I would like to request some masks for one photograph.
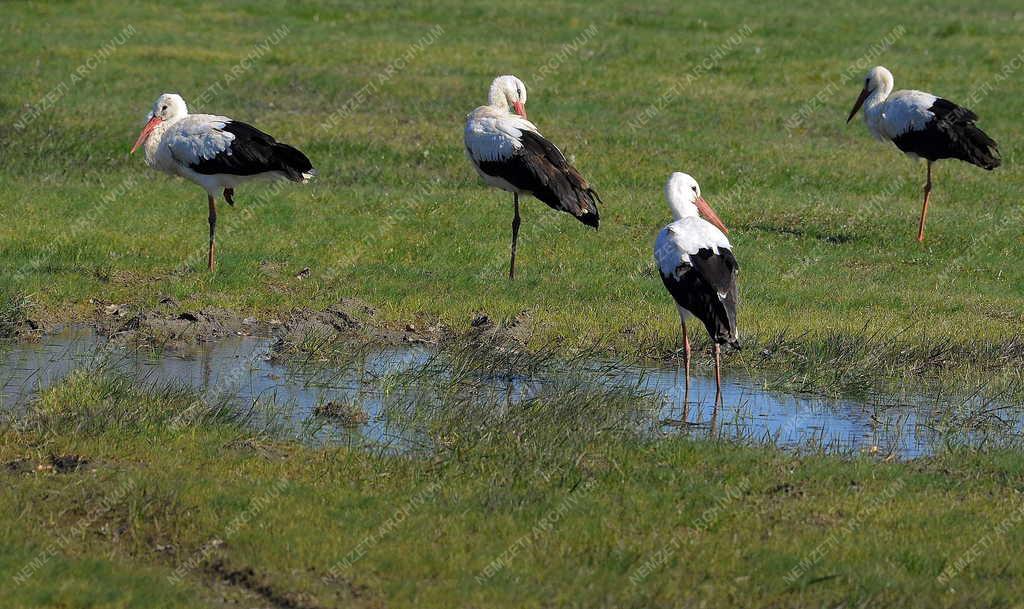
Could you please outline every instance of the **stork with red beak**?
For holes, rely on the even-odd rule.
[[[894,80],[890,71],[880,65],[870,70],[865,79],[864,86],[847,119],[848,124],[863,105],[865,122],[869,130],[878,140],[889,140],[912,159],[923,158],[927,161],[927,174],[917,240],[923,242],[932,182],[932,163],[940,159],[955,158],[989,170],[995,169],[1001,163],[996,142],[975,124],[979,117],[971,111],[930,93],[913,90],[904,90],[893,92]]]
[[[684,173],[676,172],[671,175],[665,187],[665,193],[675,221],[663,228],[655,242],[654,255],[663,283],[675,301],[680,318],[684,345],[685,385],[684,401],[689,401],[689,379],[691,352],[686,323],[688,317],[695,317],[703,323],[713,343],[716,386],[716,406],[722,402],[720,348],[723,343],[740,349],[736,318],[738,265],[732,251],[732,247],[726,235],[727,229],[714,211],[701,195],[700,188],[695,179]]]
[[[527,97],[525,84],[514,76],[507,75],[496,78],[491,84],[488,105],[477,108],[467,116],[464,139],[467,154],[474,167],[486,184],[513,193],[514,207],[509,278],[514,280],[517,242],[520,224],[519,197],[522,193],[532,195],[554,209],[571,214],[581,222],[596,229],[599,225],[598,194],[569,162],[558,148],[540,134],[536,126],[527,119],[525,106]]]
[[[255,179],[285,179],[305,184],[317,173],[307,157],[294,147],[277,142],[274,138],[250,125],[222,116],[202,114],[190,114],[181,95],[165,93],[157,99],[131,152],[143,145],[147,164],[155,169],[187,179],[203,187],[208,193],[209,228],[208,268],[212,271],[215,267],[216,196],[221,192],[230,206],[234,204],[234,187]]]

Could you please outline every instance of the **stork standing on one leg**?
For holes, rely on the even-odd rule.
[[[920,243],[924,240],[925,226],[932,184],[932,163],[940,159],[953,158],[965,161],[988,170],[996,169],[1001,163],[996,142],[974,124],[978,119],[976,114],[947,100],[925,92],[913,90],[903,90],[892,93],[894,82],[891,72],[882,66],[871,68],[866,77],[864,86],[847,119],[848,124],[863,105],[866,126],[877,139],[891,141],[902,151],[912,158],[924,158],[927,163],[927,176],[924,188],[924,198],[917,239]]]
[[[732,247],[726,235],[727,229],[702,196],[696,180],[685,173],[676,172],[671,175],[665,187],[665,193],[675,221],[663,228],[655,241],[654,256],[665,286],[675,301],[680,316],[684,345],[685,385],[684,402],[689,400],[689,376],[691,352],[686,323],[689,317],[697,317],[704,325],[713,343],[715,363],[716,395],[716,406],[722,402],[720,349],[723,343],[740,349],[736,319],[738,265],[732,251]]]
[[[527,96],[525,84],[514,76],[506,75],[495,78],[490,88],[488,105],[477,108],[467,116],[464,140],[467,153],[476,170],[488,185],[513,193],[514,207],[509,277],[514,280],[517,243],[520,224],[519,199],[520,194],[529,194],[544,202],[553,209],[570,213],[581,222],[596,229],[599,225],[598,203],[600,199],[597,193],[568,161],[557,147],[541,135],[535,125],[527,120],[525,107]]]
[[[208,193],[209,229],[208,268],[212,271],[215,267],[216,197],[219,191],[230,205],[234,204],[234,187],[255,179],[286,179],[305,184],[317,173],[307,157],[294,147],[277,142],[274,138],[250,125],[222,116],[189,113],[182,97],[176,94],[163,94],[155,102],[146,124],[130,152],[143,145],[147,163],[155,169],[187,179],[203,187]]]

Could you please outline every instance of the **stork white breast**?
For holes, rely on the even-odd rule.
[[[674,275],[678,267],[685,262],[689,262],[689,257],[702,249],[711,249],[715,254],[719,254],[719,248],[733,249],[728,239],[718,228],[700,217],[685,217],[670,224],[661,230],[655,242],[654,256],[662,275],[666,277]]]

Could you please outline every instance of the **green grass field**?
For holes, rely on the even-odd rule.
[[[678,343],[676,316],[651,262],[652,238],[671,219],[661,189],[673,169],[693,173],[729,227],[742,268],[741,332],[764,342],[784,332],[810,350],[830,336],[899,335],[900,347],[944,345],[1001,353],[1019,337],[1023,273],[1014,261],[1024,227],[1017,187],[1021,112],[1019,6],[1008,0],[930,10],[922,3],[843,3],[828,11],[811,2],[766,8],[754,3],[660,3],[641,10],[606,3],[517,5],[433,3],[428,6],[300,3],[111,7],[101,3],[7,4],[0,40],[0,64],[7,84],[0,93],[4,282],[33,296],[42,314],[63,320],[90,313],[89,297],[150,307],[167,293],[191,306],[219,305],[265,317],[299,307],[320,307],[346,296],[363,297],[400,323],[425,314],[461,329],[476,310],[501,318],[528,309],[540,320],[544,338],[608,338],[627,351],[640,343],[668,350]],[[222,204],[219,270],[205,273],[206,206],[201,188],[154,172],[127,153],[154,98],[164,91],[180,92],[196,111],[223,113],[255,124],[307,152],[321,172],[315,184],[271,190],[258,184],[241,190],[235,210]],[[488,84],[499,73],[515,73],[530,86],[529,115],[599,189],[605,200],[602,229],[596,233],[532,200],[525,206],[519,282],[505,283],[511,197],[483,187],[464,157],[461,141],[465,113],[485,102]],[[863,78],[857,63],[888,65],[900,87],[928,89],[972,107],[1002,146],[1004,166],[992,174],[957,162],[939,163],[927,244],[913,242],[925,169],[871,138],[861,123],[843,124]],[[303,282],[293,276],[307,265],[313,273]],[[106,45],[113,48],[105,59],[90,61]],[[84,64],[85,78],[69,83]]]
[[[197,3],[7,2],[0,9],[0,319],[90,320],[100,301],[151,310],[167,295],[189,310],[214,306],[265,320],[355,297],[374,305],[388,323],[433,320],[463,331],[477,311],[499,319],[530,312],[536,345],[608,346],[622,353],[661,357],[679,345],[678,319],[651,260],[653,237],[671,218],[661,190],[672,170],[691,173],[728,227],[741,267],[740,331],[751,348],[729,358],[727,370],[776,367],[794,388],[824,391],[870,390],[882,377],[938,375],[1024,387],[1021,144],[1024,13],[1018,2],[694,2],[618,6],[613,3],[373,3],[261,2]],[[565,413],[556,399],[545,412],[525,412],[515,425],[449,420],[436,432],[447,451],[425,460],[314,446],[262,433],[219,412],[184,425],[167,425],[195,397],[80,375],[45,393],[24,419],[0,428],[0,605],[7,607],[627,607],[1018,606],[1021,598],[1021,453],[952,451],[911,463],[790,454],[776,449],[678,438],[653,443],[603,426],[617,402]],[[234,209],[221,205],[217,273],[206,272],[207,209],[200,187],[156,173],[128,152],[155,97],[180,92],[192,109],[242,119],[307,152],[320,174],[312,184],[242,187]],[[505,281],[512,197],[482,185],[462,151],[464,116],[484,102],[492,78],[515,73],[529,86],[529,116],[574,162],[605,199],[598,233],[532,199],[524,207],[516,282]],[[898,88],[926,89],[972,108],[1001,147],[1004,166],[991,173],[953,161],[938,163],[926,244],[914,242],[925,170],[846,119],[867,67],[890,67]],[[67,466],[66,455],[81,455],[84,467]]]

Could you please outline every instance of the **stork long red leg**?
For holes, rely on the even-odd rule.
[[[216,204],[215,199],[212,195],[208,195],[209,211],[209,238],[208,261],[208,270],[212,272],[215,268],[215,234],[217,217]]]
[[[715,371],[716,391],[715,408],[722,403],[721,380],[721,372],[720,374],[721,365],[720,358],[721,348],[717,341],[714,345]]]
[[[684,396],[683,419],[685,422],[689,403],[690,379],[691,346],[688,336],[687,327],[684,320],[681,320],[681,326],[684,344]]]
[[[509,279],[514,281],[515,273],[515,264],[517,245],[518,234],[521,222],[519,207],[519,197],[518,193],[514,193],[514,217],[512,223],[511,257],[510,262]]]
[[[918,242],[923,242],[924,238],[925,226],[929,203],[930,195],[932,184],[931,176],[932,160],[927,160],[927,178],[924,187],[924,200],[919,225],[919,232],[917,238]]]

